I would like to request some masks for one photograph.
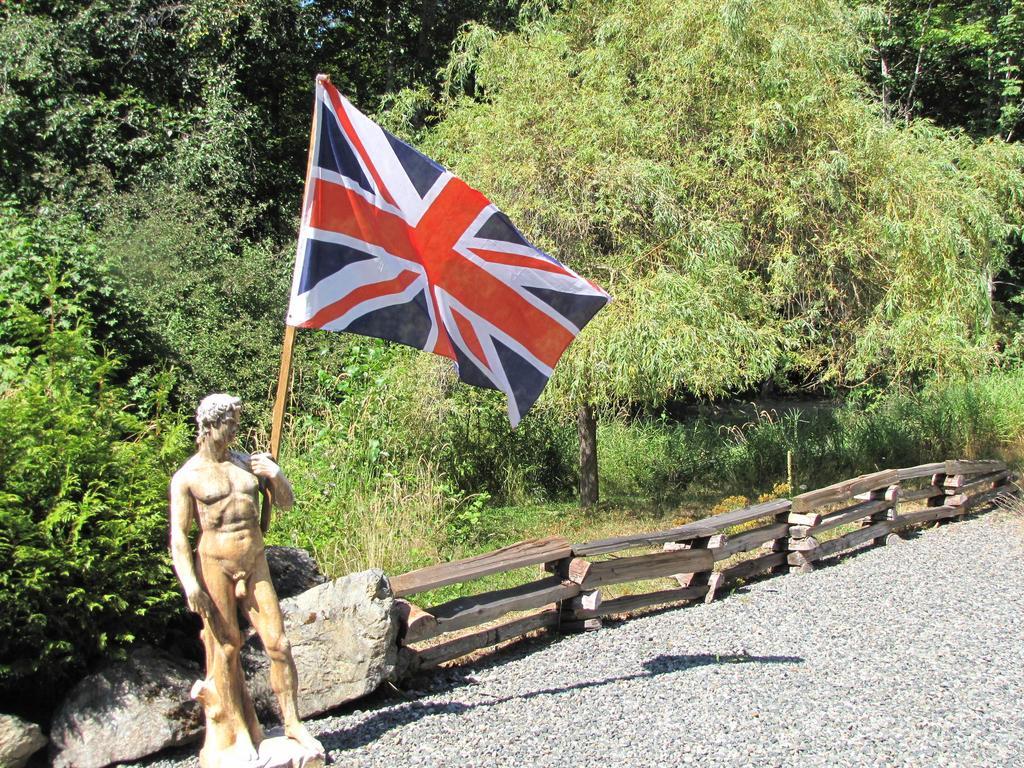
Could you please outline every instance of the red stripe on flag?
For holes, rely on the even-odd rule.
[[[310,216],[310,226],[344,235],[376,245],[396,256],[417,263],[423,263],[412,239],[412,230],[403,219],[368,202],[358,193],[344,186],[328,181],[318,179],[315,183],[312,210]]]
[[[417,226],[413,237],[429,260],[424,264],[431,282],[445,290],[466,307],[483,307],[487,311],[479,313],[490,323],[500,328],[514,338],[547,366],[553,368],[562,352],[573,339],[573,335],[544,312],[536,308],[505,283],[453,251],[452,247],[485,207],[490,204],[486,197],[457,178],[452,178]]]
[[[475,357],[480,365],[486,369],[490,370],[487,359],[477,336],[470,322],[452,307],[451,311],[463,341]]]
[[[365,166],[371,174],[383,198],[390,204],[397,207],[396,203],[387,189],[371,160],[354,127],[344,108],[340,95],[336,89],[329,84],[324,84],[325,90],[332,103],[336,115],[347,136],[361,157]]]
[[[360,286],[338,301],[324,307],[308,320],[302,323],[297,327],[312,328],[321,328],[345,314],[350,309],[358,303],[390,294],[397,294],[404,290],[420,276],[415,271],[405,270],[391,280]]]
[[[442,321],[438,325],[438,332],[436,341],[434,347],[431,351],[435,354],[446,357],[453,360],[457,359],[446,329]],[[434,309],[435,315],[439,312],[439,308],[432,295],[431,301]]]
[[[501,264],[509,266],[518,266],[570,276],[568,272],[562,266],[553,263],[542,257],[531,257],[505,252],[499,252],[474,247],[469,250],[486,261],[497,264]]]
[[[548,367],[553,368],[561,354],[575,336],[548,315],[525,300],[515,291],[475,265],[464,262],[453,269],[443,282],[443,287],[460,303],[470,307],[481,306],[487,309],[486,320],[516,340]]]

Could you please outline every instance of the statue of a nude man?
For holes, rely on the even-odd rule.
[[[207,678],[195,684],[192,694],[205,706],[208,733],[199,759],[202,768],[242,767],[256,760],[263,733],[244,682],[239,655],[241,640],[237,611],[242,610],[260,637],[270,659],[270,681],[280,706],[286,738],[296,742],[304,764],[324,757],[324,749],[299,720],[296,703],[297,675],[275,591],[270,579],[263,538],[270,521],[270,503],[261,506],[261,495],[269,491],[274,503],[287,510],[294,504],[292,486],[269,454],[243,454],[229,449],[239,428],[240,399],[219,393],[205,398],[196,410],[198,451],[174,474],[170,486],[170,538],[173,563],[191,609],[202,617]],[[194,520],[201,530],[194,559],[187,536]]]

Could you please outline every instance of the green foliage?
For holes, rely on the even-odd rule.
[[[699,422],[691,426],[672,424],[664,419],[653,420],[642,418],[632,419],[614,418],[601,423],[598,432],[598,445],[601,489],[605,498],[615,503],[642,507],[652,503],[658,507],[678,501],[693,479],[701,477],[717,441],[717,433]]]
[[[323,71],[365,108],[373,109],[386,92],[420,83],[433,88],[437,71],[461,23],[476,18],[505,28],[517,20],[522,2],[506,0],[455,3],[351,0],[309,3],[296,0],[257,0],[242,4],[220,0],[193,0],[172,4],[149,0],[115,3],[99,1],[75,3],[17,2],[0,7],[0,127],[7,141],[0,147],[0,194],[12,194],[32,203],[44,198],[62,201],[89,215],[103,216],[105,194],[149,187],[154,176],[201,197],[217,216],[261,235],[292,236],[303,175],[313,77]]]
[[[1024,4],[1020,0],[951,2],[924,2],[920,0],[900,0],[879,6],[865,6],[873,49],[867,76],[880,93],[885,111],[894,118],[930,117],[946,127],[959,127],[981,136],[999,136],[1007,140],[1020,140],[1024,101],[1021,86],[1021,58],[1024,53]]]
[[[1024,437],[1024,369],[1019,367],[965,380],[935,382],[915,393],[877,393],[838,404],[824,402],[800,403],[782,411],[760,409],[751,404],[733,414],[694,417],[681,421],[614,418],[601,425],[599,444],[603,491],[612,504],[669,506],[733,494],[753,496],[788,480],[788,460],[792,462],[794,490],[813,488],[876,469],[909,466],[956,457],[1005,458],[1017,462]]]
[[[170,185],[159,185],[147,197],[127,196],[113,201],[98,239],[106,262],[120,273],[151,337],[159,340],[165,364],[174,364],[180,369],[174,392],[174,404],[188,414],[203,396],[215,391],[228,391],[243,398],[247,421],[266,421],[279,362],[285,309],[294,249],[275,247],[270,239],[246,240],[237,229],[226,227],[197,199]]]
[[[323,332],[300,335],[295,358],[296,384],[286,439],[296,454],[335,455],[334,463],[351,468],[359,477],[376,478],[387,472],[398,475],[410,467],[412,472],[426,458],[442,476],[446,495],[454,499],[483,492],[508,503],[546,497],[553,490],[568,487],[574,480],[574,427],[564,412],[542,406],[514,430],[509,426],[504,395],[458,384],[450,362],[382,341]]]
[[[45,251],[57,243],[39,242],[24,224],[6,230],[3,251],[9,271],[17,268],[25,282],[0,329],[0,340],[5,350],[0,377],[0,691],[37,690],[31,698],[46,699],[98,657],[139,639],[160,640],[167,622],[182,610],[167,551],[166,490],[169,472],[183,457],[184,429],[166,410],[166,390],[141,405],[157,415],[144,419],[117,382],[122,374],[117,359],[98,351],[87,310],[93,284],[84,279],[81,301],[60,292],[70,284],[52,278],[57,260]],[[41,296],[44,312],[34,305]]]
[[[272,530],[271,541],[302,546],[314,552],[328,571],[339,574],[370,565],[406,569],[424,565],[478,542],[490,528],[484,506],[495,500],[520,503],[570,494],[575,477],[573,427],[553,411],[542,408],[515,431],[509,427],[502,396],[458,385],[448,363],[392,344],[353,336],[311,333],[300,337],[296,353],[296,394],[286,424],[282,461],[296,489],[298,503]]]
[[[23,215],[14,200],[0,201],[0,296],[5,298],[0,304],[0,354],[25,360],[36,340],[36,321],[41,318],[53,330],[71,330],[84,321],[91,327],[90,337],[112,352],[116,352],[133,372],[154,364],[160,349],[156,339],[148,332],[141,310],[132,300],[126,282],[109,267],[89,230],[75,216],[62,216],[50,209],[35,217]],[[118,375],[128,377],[129,372],[123,369]]]
[[[591,0],[507,35],[469,28],[449,72],[455,83],[436,128],[418,134],[427,149],[492,196],[537,243],[608,288],[617,300],[581,334],[552,378],[552,395],[574,402],[663,401],[686,392],[707,395],[745,388],[771,377],[849,386],[870,377],[902,383],[978,370],[991,362],[1000,340],[992,328],[991,286],[1021,225],[1024,154],[999,142],[980,144],[915,122],[903,128],[886,121],[856,72],[866,52],[855,15],[837,2],[660,2],[612,3]],[[467,95],[457,85],[472,82]]]
[[[180,604],[166,558],[165,485],[183,454],[183,426],[199,398],[212,390],[236,391],[248,404],[247,447],[262,448],[279,353],[315,72],[325,72],[367,112],[386,102],[385,122],[489,194],[537,244],[609,289],[616,297],[569,349],[545,395],[516,431],[508,429],[502,396],[458,385],[447,362],[371,339],[311,332],[300,334],[283,457],[300,502],[273,527],[270,541],[305,546],[335,575],[375,564],[396,572],[549,529],[565,510],[540,512],[536,502],[571,497],[577,474],[572,408],[584,401],[600,406],[602,485],[612,500],[668,508],[695,495],[766,492],[785,478],[788,454],[799,484],[818,485],[872,468],[1002,450],[1020,440],[1021,326],[1006,272],[1016,266],[1024,214],[1024,154],[1020,146],[941,130],[918,115],[983,136],[1019,137],[1021,3],[854,6],[834,0],[654,0],[547,2],[298,2],[294,0],[52,3],[33,0],[0,8],[0,194],[14,198],[0,213],[0,683],[4,690],[67,678],[98,654],[144,635],[155,639]],[[843,408],[748,412],[732,421],[649,419],[663,404],[753,389],[766,381],[873,391]]]

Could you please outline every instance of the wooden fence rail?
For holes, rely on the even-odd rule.
[[[541,578],[518,586],[456,599],[424,609],[400,599],[402,653],[412,670],[430,668],[478,650],[543,629],[577,630],[600,626],[601,617],[660,605],[713,599],[729,584],[763,574],[812,571],[819,562],[865,544],[891,543],[912,526],[960,517],[1012,490],[1013,474],[999,461],[953,460],[867,474],[785,499],[779,499],[737,509],[666,530],[572,544],[559,536],[525,541],[483,555],[424,568],[391,578],[393,593],[400,598],[529,566],[542,566]],[[643,582],[674,576],[679,586],[602,600],[600,587],[631,582]],[[424,644],[443,635],[483,625],[510,614],[526,612],[510,620],[433,644]],[[661,545],[660,551],[611,557],[607,555]],[[754,556],[739,560],[737,556],[753,552]]]

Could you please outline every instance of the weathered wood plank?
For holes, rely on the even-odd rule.
[[[815,537],[806,537],[801,539],[790,539],[789,544],[789,551],[811,551],[817,549],[820,543]]]
[[[713,568],[714,558],[710,550],[704,549],[692,549],[677,551],[661,552],[640,556],[596,562],[575,558],[571,561],[567,577],[572,581],[579,584],[582,589],[591,589],[601,586],[662,577],[680,573],[694,573],[702,571],[709,571]]]
[[[786,537],[790,527],[788,523],[782,522],[744,532],[727,537],[724,545],[710,549],[716,562],[736,554],[754,549],[767,542]]]
[[[863,502],[837,511],[823,518],[819,524],[808,528],[807,536],[816,536],[824,532],[869,516],[891,507],[893,502],[885,500],[876,500]]]
[[[458,658],[476,650],[496,645],[501,642],[519,637],[537,629],[556,626],[559,621],[559,611],[555,609],[547,609],[468,635],[462,636],[431,647],[416,651],[417,665],[419,669],[428,669]]]
[[[903,490],[899,500],[902,503],[915,501],[944,496],[944,491],[942,487],[929,485],[920,489],[911,491]]]
[[[965,475],[953,475],[949,476],[946,476],[942,485],[944,489],[953,489],[958,488],[964,485],[968,482],[968,477]]]
[[[815,552],[815,559],[822,559],[883,536],[892,530],[894,521],[890,520],[885,520],[834,539],[820,544]]]
[[[603,597],[600,590],[582,592],[563,604],[563,613],[584,610],[595,610],[603,603]]]
[[[667,542],[663,544],[663,551],[675,551],[704,548],[714,548],[724,546],[728,537],[724,534],[716,534],[712,536],[696,538],[688,541],[680,542]]]
[[[557,575],[514,587],[460,598],[430,608],[428,612],[435,617],[439,634],[479,625],[514,611],[527,611],[577,596],[580,592],[580,585],[560,579]]]
[[[399,641],[406,645],[428,639],[439,634],[435,617],[417,606],[401,599],[395,601],[399,625]]]
[[[572,546],[573,554],[578,557],[591,556],[633,548],[657,545],[672,541],[677,542],[711,536],[734,526],[788,511],[791,503],[788,499],[778,499],[716,515],[674,528],[657,532],[608,538]]]
[[[665,590],[642,594],[625,596],[603,601],[596,610],[581,610],[573,612],[573,618],[578,620],[631,612],[642,608],[687,600],[695,600],[705,597],[709,590],[708,585],[701,585],[684,588]]]
[[[911,526],[957,516],[963,514],[962,508],[950,506],[942,506],[938,507],[932,507],[922,510],[898,515],[893,522],[893,531],[903,530]]]
[[[717,592],[725,586],[726,582],[726,578],[722,572],[712,572],[709,577],[707,583],[708,591],[704,598],[704,603],[711,603],[715,598]]]
[[[1011,487],[1005,486],[999,486],[991,490],[968,497],[957,507],[960,515],[964,515],[970,510],[988,503],[1005,494],[1011,494]],[[953,506],[950,502],[956,497],[950,497],[946,499],[949,506]]]
[[[720,572],[727,580],[748,578],[770,570],[787,562],[787,552],[774,552],[754,558],[724,569]]]
[[[563,634],[570,633],[579,633],[599,630],[603,628],[603,624],[601,618],[594,618],[578,620],[563,617],[558,626],[558,630]]]
[[[724,534],[715,534],[714,536],[697,538],[686,542],[666,542],[663,546],[664,551],[676,551],[684,549],[697,549],[722,546],[726,538]],[[711,571],[702,571],[694,573],[684,573],[674,574],[674,577],[681,588],[706,585]]]
[[[898,470],[891,469],[865,475],[801,494],[792,499],[792,511],[796,513],[805,513],[829,504],[840,502],[850,498],[860,493],[890,486],[897,483],[898,475]]]
[[[1005,463],[997,460],[947,460],[943,470],[946,475],[990,473],[1006,469]]]
[[[946,493],[949,495],[963,495],[968,496],[981,491],[986,491],[1005,482],[1010,474],[1008,470],[987,474],[969,482],[965,482],[959,485],[946,486]]]
[[[901,482],[905,480],[927,477],[940,473],[944,473],[945,469],[945,462],[935,462],[897,470],[898,480]]]
[[[672,542],[681,544],[695,539],[708,537],[715,534],[715,529],[705,525],[705,520],[699,520],[676,528],[655,532],[607,538],[591,542],[571,545],[574,557],[587,557],[640,547],[651,546]]]
[[[815,550],[801,551],[793,551],[788,553],[787,562],[790,566],[795,566],[812,565],[817,558],[816,549]]]
[[[521,542],[478,556],[427,567],[391,578],[390,582],[395,596],[403,597],[454,583],[468,581],[494,573],[565,558],[571,555],[571,548],[568,542],[559,536]]]
[[[886,487],[864,492],[856,495],[852,497],[860,501],[886,500],[891,502],[898,501],[901,495],[901,486],[897,484]]]
[[[747,507],[729,511],[700,521],[712,526],[716,532],[722,532],[732,527],[757,520],[764,517],[773,516],[790,512],[792,502],[788,499],[776,499]]]

